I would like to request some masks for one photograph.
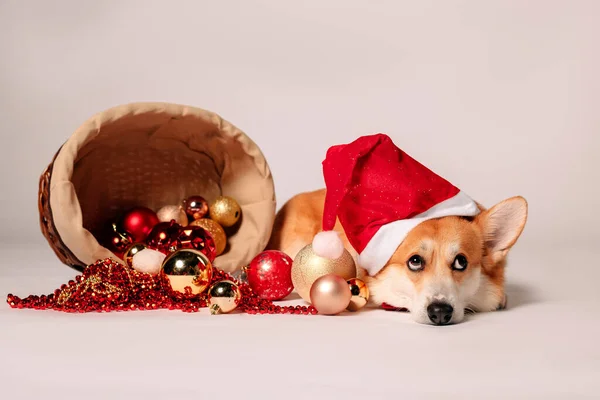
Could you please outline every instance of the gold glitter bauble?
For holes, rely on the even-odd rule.
[[[229,280],[223,280],[217,282],[211,286],[208,292],[208,302],[211,314],[229,313],[237,307],[241,299],[241,293],[238,286],[233,282]]]
[[[133,256],[142,250],[147,248],[146,244],[140,243],[136,243],[132,245],[124,252],[123,259],[128,267],[133,267]]]
[[[349,304],[347,308],[350,311],[357,311],[362,308],[367,304],[369,297],[369,290],[365,282],[356,278],[354,278],[347,281],[352,296]]]
[[[356,277],[356,267],[353,259],[349,252],[344,249],[344,252],[340,258],[333,260],[321,257],[315,254],[312,248],[312,244],[309,244],[301,250],[296,256],[293,262],[292,269],[292,280],[294,287],[297,292],[305,301],[310,302],[310,293],[311,287],[315,281],[322,276],[329,274],[335,274],[346,280]]]
[[[235,200],[230,197],[224,196],[219,196],[214,202],[210,204],[209,209],[210,218],[224,227],[231,227],[238,221],[241,215],[241,210],[239,204]]]
[[[185,294],[186,292],[185,287],[191,288],[191,294],[196,295],[202,293],[208,286],[212,278],[212,264],[204,254],[196,250],[190,249],[182,249],[173,253],[164,260],[161,271],[165,274],[173,290]]]
[[[214,240],[216,249],[216,255],[218,256],[223,253],[226,247],[227,241],[226,233],[222,227],[217,222],[207,218],[203,218],[191,222],[190,225],[193,226],[197,226],[201,227],[211,234]]]
[[[346,280],[335,274],[328,274],[315,280],[310,290],[310,295],[311,303],[317,310],[320,314],[331,315],[337,314],[345,310],[351,299],[351,292]]]
[[[157,214],[159,221],[164,222],[169,222],[174,219],[179,225],[184,226],[188,225],[188,218],[185,211],[182,206],[174,205],[165,206],[158,210]]]

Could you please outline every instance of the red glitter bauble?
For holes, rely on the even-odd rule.
[[[156,224],[147,236],[146,243],[150,248],[157,250],[165,254],[167,254],[178,249],[178,238],[182,231],[182,227],[173,220],[169,222],[163,222]]]
[[[119,226],[119,228],[131,234],[135,242],[143,242],[147,237],[156,224],[160,222],[155,212],[148,208],[142,207],[136,207],[126,212],[122,217]]]
[[[250,286],[255,294],[264,299],[273,300],[280,300],[291,294],[293,287],[291,276],[291,270],[293,259],[283,252],[275,250],[268,250],[261,253],[252,260],[246,270],[247,279]]]
[[[183,201],[183,206],[186,213],[191,223],[191,221],[203,218],[206,216],[209,210],[208,202],[204,198],[200,196],[191,196]]]
[[[211,262],[213,262],[216,256],[216,247],[214,239],[208,231],[198,226],[188,226],[182,229],[177,239],[177,245],[178,249],[194,249],[199,251],[205,255],[209,260]]]

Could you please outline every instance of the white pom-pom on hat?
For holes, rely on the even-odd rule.
[[[319,256],[330,259],[336,259],[340,258],[343,254],[344,250],[344,246],[342,241],[338,233],[334,231],[322,231],[317,234],[313,239],[312,245],[314,253]]]
[[[140,251],[133,256],[132,266],[136,271],[153,275],[155,275],[159,273],[166,255],[158,251],[151,249],[146,248]]]

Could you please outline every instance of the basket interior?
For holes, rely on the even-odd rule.
[[[239,152],[239,144],[233,141],[228,142],[215,134],[215,127],[197,120],[170,119],[158,113],[125,117],[102,127],[98,135],[84,145],[79,152],[74,167],[72,180],[82,211],[83,227],[96,236],[105,228],[107,223],[115,219],[126,210],[138,206],[144,206],[157,211],[161,206],[179,204],[190,195],[200,195],[211,201],[222,193],[221,182],[226,154]]]
[[[215,115],[207,112],[186,115],[185,108],[180,115],[170,109],[164,112],[156,111],[138,113],[132,112],[103,120],[87,133],[82,127],[63,147],[54,165],[50,201],[54,216],[54,222],[65,244],[82,261],[88,263],[106,254],[107,250],[101,247],[96,240],[110,222],[116,220],[125,210],[138,206],[145,206],[156,211],[162,206],[180,204],[182,200],[191,195],[201,195],[210,202],[220,195],[231,196],[239,202],[242,209],[242,219],[237,231],[228,237],[229,247],[220,258],[224,270],[237,269],[265,245],[271,230],[275,207],[272,177],[262,154],[253,142],[241,132]]]

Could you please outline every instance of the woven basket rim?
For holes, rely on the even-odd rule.
[[[225,254],[220,261],[225,270],[233,270],[248,262],[249,258],[261,251],[267,244],[275,215],[275,195],[272,175],[267,162],[258,146],[242,131],[213,112],[192,106],[168,103],[152,102],[136,102],[113,107],[96,114],[83,123],[64,144],[57,153],[54,159],[42,176],[40,182],[40,221],[43,233],[61,261],[78,269],[95,261],[100,258],[117,257],[99,244],[87,230],[80,226],[76,233],[66,221],[71,221],[79,216],[73,210],[58,206],[66,201],[74,201],[80,209],[77,197],[73,189],[68,187],[78,151],[98,134],[103,126],[125,117],[141,115],[147,113],[158,113],[170,115],[174,117],[193,117],[214,125],[220,133],[236,141],[255,164],[257,174],[264,178],[264,197],[250,205],[264,215],[260,228],[261,240],[244,254],[239,256],[240,260],[228,260]],[[88,248],[77,247],[78,235],[84,235],[91,244]],[[254,209],[245,210],[242,205],[243,213],[252,213]],[[43,211],[42,199],[46,207]]]

